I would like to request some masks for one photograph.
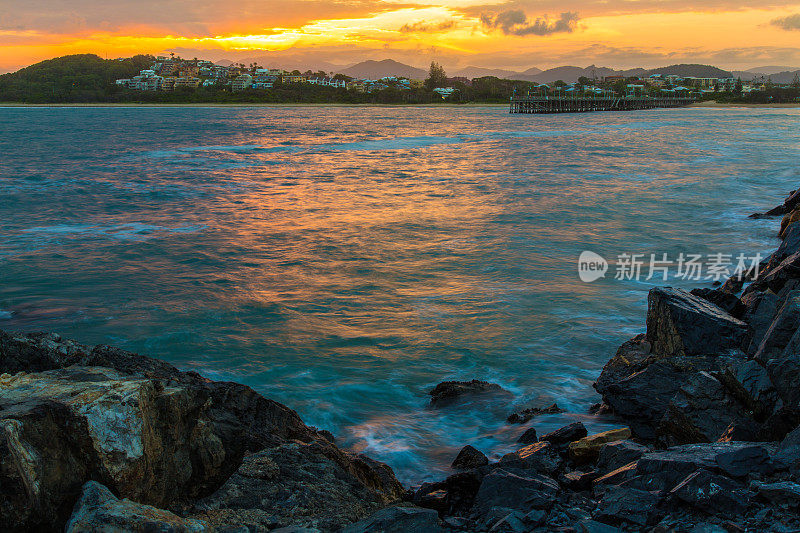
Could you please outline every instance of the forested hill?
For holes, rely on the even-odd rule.
[[[101,101],[118,78],[129,78],[152,65],[154,57],[146,55],[138,55],[131,58],[106,60],[92,54],[71,55],[43,61],[9,74],[0,75],[0,101],[41,102],[56,102],[60,101],[79,102]]]

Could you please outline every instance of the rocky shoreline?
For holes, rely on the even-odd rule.
[[[579,421],[539,437],[534,426],[536,415],[561,411],[555,406],[527,409],[507,421],[529,425],[516,450],[495,461],[468,445],[454,459],[453,474],[442,481],[404,489],[387,465],[337,447],[332,434],[305,425],[295,412],[241,384],[211,381],[193,372],[181,372],[165,362],[106,346],[85,346],[52,334],[0,333],[0,531],[142,531],[311,532],[564,531],[591,532],[632,531],[680,532],[800,531],[800,193],[792,193],[783,204],[761,216],[782,217],[779,249],[763,262],[759,275],[743,283],[733,278],[716,288],[687,291],[667,287],[650,290],[645,332],[623,344],[594,384],[604,403],[598,408],[617,416],[620,428],[590,436]],[[431,393],[432,406],[449,404],[466,395],[505,393],[497,385],[476,381],[440,383]]]

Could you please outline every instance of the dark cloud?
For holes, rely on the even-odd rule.
[[[557,20],[552,20],[546,15],[533,21],[529,20],[522,10],[510,10],[497,13],[482,13],[480,17],[481,23],[488,28],[501,30],[504,34],[521,36],[532,35],[548,35],[556,33],[572,33],[575,29],[580,16],[575,12],[562,12]]]
[[[800,30],[800,14],[793,14],[788,16],[774,19],[769,23],[780,28],[788,31],[795,30]]]
[[[423,22],[419,22],[412,24],[406,24],[399,28],[399,31],[405,33],[433,33],[454,28],[457,21],[451,20],[435,24],[430,24]]]

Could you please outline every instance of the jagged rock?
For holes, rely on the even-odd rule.
[[[784,354],[767,362],[767,371],[778,395],[783,401],[786,408],[795,412],[800,411],[800,355],[796,352]]]
[[[470,445],[466,445],[459,453],[452,464],[452,468],[463,469],[475,468],[489,464],[488,458],[480,451]]]
[[[512,414],[507,417],[507,422],[520,424],[525,423],[537,416],[548,414],[557,414],[565,412],[554,403],[548,407],[540,408],[536,407],[532,408],[527,408]]]
[[[540,441],[547,442],[558,448],[565,447],[571,443],[587,436],[587,431],[584,425],[580,422],[575,422],[544,435],[540,439]]]
[[[629,440],[622,440],[622,441],[607,443],[600,448],[597,464],[597,469],[601,472],[607,473],[617,469],[639,459],[645,453],[649,451],[647,447]]]
[[[761,426],[753,420],[744,420],[742,421],[736,421],[731,423],[717,440],[717,442],[751,441],[759,441],[759,435],[761,430]]]
[[[660,500],[656,494],[646,491],[623,487],[610,487],[604,494],[594,514],[595,519],[614,524],[628,523],[643,527],[652,522],[655,515],[656,507]]]
[[[700,442],[713,442],[719,439],[732,422],[748,420],[748,416],[743,408],[728,391],[721,382],[706,372],[698,372],[690,377],[689,382],[678,391],[669,406],[657,430],[658,441],[668,446]]]
[[[494,523],[489,530],[490,533],[527,533],[529,530],[525,520],[525,515],[519,511],[511,510],[511,512],[507,514],[502,518]]]
[[[503,507],[528,513],[531,509],[549,509],[556,500],[559,489],[558,483],[548,477],[535,473],[501,468],[495,470],[484,478],[477,493],[473,509],[478,515],[486,514],[493,507]]]
[[[582,520],[573,525],[577,533],[622,533],[621,529],[593,520]]]
[[[534,427],[530,427],[518,438],[517,443],[528,444],[534,443],[538,441],[537,433]]]
[[[768,289],[775,293],[780,292],[789,281],[800,279],[800,252],[795,252],[784,259],[778,265],[763,271],[759,276],[744,292],[747,293],[754,291],[763,291]]]
[[[629,428],[619,428],[587,436],[569,444],[568,449],[570,458],[579,463],[585,463],[594,461],[599,455],[600,450],[608,443],[625,440],[631,438],[631,432]]]
[[[754,486],[758,492],[759,496],[775,504],[781,504],[796,507],[800,506],[800,486],[796,483],[787,481],[782,482],[766,483],[754,483]]]
[[[295,525],[329,530],[338,529],[367,515],[385,505],[391,498],[364,485],[354,473],[355,468],[367,470],[376,466],[362,463],[367,458],[346,454],[324,439],[309,443],[292,442],[269,448],[245,457],[240,467],[215,493],[199,501],[195,506],[197,514],[216,527],[232,527],[245,522],[262,528]],[[399,499],[402,488],[395,480],[393,499]],[[392,474],[385,465],[387,477]]]
[[[515,467],[547,474],[552,475],[561,469],[564,462],[558,451],[551,443],[545,441],[542,441],[526,446],[514,452],[509,453],[503,456],[500,461],[500,465],[506,467]]]
[[[800,221],[800,210],[795,209],[783,216],[781,223],[778,236],[782,239],[785,239],[790,230],[791,226],[794,226],[796,222]]]
[[[53,335],[34,334],[26,335],[0,332],[0,372],[34,369],[41,373],[4,376],[0,379],[0,512],[9,528],[61,530],[85,481],[92,479],[102,482],[122,497],[170,509],[214,492],[240,465],[245,454],[291,442],[323,442],[331,458],[352,475],[355,487],[375,492],[384,503],[400,497],[402,489],[389,468],[367,458],[345,454],[300,420],[296,413],[240,384],[210,381],[193,372],[182,372],[163,362],[106,346],[86,347]]]
[[[788,470],[797,478],[800,473],[800,426],[799,426],[785,436],[785,438],[780,442],[777,452],[772,459],[776,468]]]
[[[581,491],[590,489],[593,481],[600,477],[600,473],[595,471],[586,472],[578,471],[577,470],[564,474],[558,481],[564,486],[576,491]]]
[[[669,492],[671,496],[702,511],[712,514],[721,513],[725,516],[738,515],[745,511],[749,497],[749,493],[744,487],[725,477],[711,473],[706,470],[698,470],[688,476]]]
[[[633,374],[642,370],[653,361],[651,357],[651,346],[645,339],[645,334],[640,334],[622,344],[617,351],[614,357],[607,362],[593,387],[601,394],[609,387],[614,385],[627,378]],[[614,409],[613,405],[609,406]]]
[[[735,294],[719,289],[701,288],[691,289],[690,294],[700,297],[719,307],[737,319],[741,319],[746,309],[745,305],[741,301]]]
[[[771,461],[770,456],[765,447],[757,445],[752,446],[738,447],[729,451],[725,451],[716,455],[715,461],[720,470],[730,477],[744,477],[750,474],[757,473],[770,473],[774,469]]]
[[[161,507],[201,495],[208,488],[222,482],[229,472],[231,460],[219,435],[215,434],[208,413],[209,398],[203,391],[180,385],[165,386],[159,381],[135,379],[108,368],[75,366],[31,374],[21,373],[0,377],[0,473],[0,499],[7,487],[26,487],[28,496],[8,506],[6,520],[16,527],[50,527],[64,522],[85,480],[99,479],[126,497]]]
[[[423,484],[415,493],[412,498],[413,503],[422,507],[435,509],[449,515],[467,515],[474,504],[475,498],[484,476],[482,469],[476,469],[454,474],[442,481]]]
[[[183,533],[212,531],[209,525],[199,520],[180,517],[168,511],[137,503],[126,499],[120,500],[106,487],[94,481],[89,481],[83,487],[80,498],[76,504],[72,515],[66,525],[65,533],[75,533],[91,531],[98,533],[109,533],[124,532],[148,533],[157,531],[165,533]]]
[[[483,381],[474,380],[470,381],[448,381],[440,383],[429,392],[431,398],[430,402],[432,407],[440,407],[456,403],[467,397],[490,395],[510,396],[511,393],[502,388],[500,385]]]
[[[742,344],[748,332],[747,325],[714,304],[680,289],[667,287],[651,289],[648,298],[647,329],[646,339],[651,343],[653,353],[661,357],[679,355],[686,356],[723,353],[742,348]]]
[[[352,524],[342,529],[341,533],[438,533],[441,529],[437,513],[433,510],[406,506],[396,506],[383,509],[360,521]]]
[[[767,331],[764,335],[760,345],[755,353],[754,358],[762,364],[766,364],[769,359],[782,355],[790,341],[800,327],[800,291],[796,291],[791,294],[777,313],[772,323]]]
[[[778,399],[776,391],[765,368],[755,360],[737,361],[715,376],[725,387],[735,399],[753,413],[754,419],[763,421],[773,411]],[[749,424],[740,424],[741,429]]]
[[[742,316],[742,320],[750,326],[751,330],[750,340],[746,342],[747,346],[746,349],[747,353],[752,355],[757,351],[765,335],[769,329],[778,310],[779,299],[777,294],[770,291],[755,291],[743,296],[742,300],[746,308]]]

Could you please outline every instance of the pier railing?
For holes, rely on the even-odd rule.
[[[510,103],[510,113],[538,114],[553,113],[565,113],[624,110],[683,107],[695,102],[693,98],[683,97],[628,97],[606,96],[602,97],[548,96],[534,96],[530,97],[512,97]]]

